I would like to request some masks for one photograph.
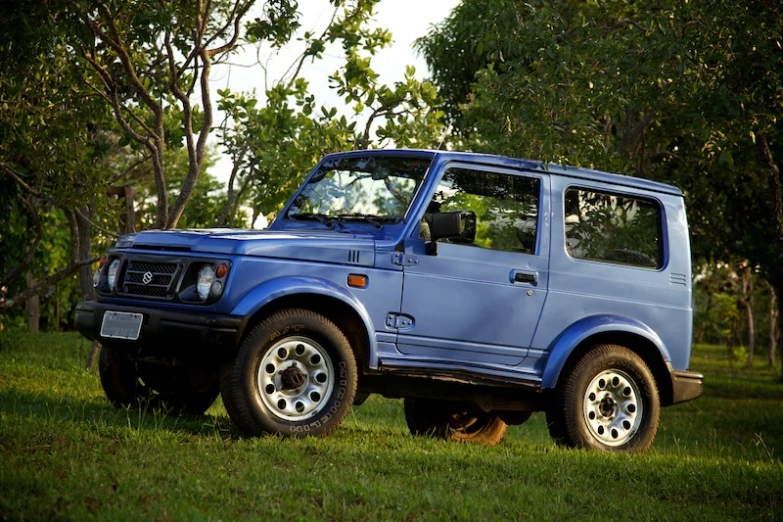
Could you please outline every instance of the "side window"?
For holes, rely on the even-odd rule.
[[[536,244],[540,187],[540,179],[518,175],[502,174],[462,168],[451,168],[445,173],[436,190],[425,217],[425,221],[435,212],[469,211],[476,215],[476,233],[473,245],[496,250],[529,253],[534,253]]]
[[[565,193],[565,224],[566,246],[569,255],[576,258],[650,268],[660,268],[662,264],[661,244],[661,216],[658,204],[650,200],[589,190],[580,188],[568,188]]]

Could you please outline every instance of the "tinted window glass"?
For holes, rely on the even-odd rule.
[[[649,200],[611,194],[570,187],[565,194],[565,217],[566,247],[569,254],[576,258],[615,263],[650,268],[659,268],[661,264],[660,210],[658,204]]]
[[[454,211],[470,211],[476,215],[476,236],[473,245],[498,250],[531,253],[535,252],[537,229],[540,186],[540,179],[536,178],[456,168],[452,168],[445,173],[436,190],[429,211],[449,212]]]

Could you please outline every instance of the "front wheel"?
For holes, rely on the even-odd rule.
[[[277,434],[296,436],[325,436],[332,432],[345,418],[353,402],[357,384],[357,371],[355,359],[349,343],[342,331],[325,317],[308,310],[290,309],[274,314],[255,327],[242,343],[236,358],[227,364],[223,372],[220,386],[224,404],[233,422],[247,435],[254,436]]]
[[[566,446],[617,452],[643,452],[650,448],[657,431],[660,413],[660,402],[658,392],[653,376],[644,361],[635,353],[624,347],[616,345],[598,345],[588,352],[565,376],[556,394],[556,399],[547,410],[547,421],[551,436],[560,444]]]
[[[405,398],[404,403],[405,419],[410,431],[414,435],[430,435],[448,440],[470,442],[489,445],[495,445],[503,439],[507,430],[507,424],[496,415],[482,411],[478,407],[465,403],[424,399]]]

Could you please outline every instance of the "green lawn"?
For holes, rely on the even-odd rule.
[[[12,335],[0,334],[0,521],[9,520],[461,520],[472,521],[517,519],[684,520],[783,520],[783,384],[777,379],[781,369],[770,370],[761,364],[752,370],[728,365],[723,347],[699,346],[692,367],[707,374],[706,397],[663,410],[659,433],[651,451],[640,456],[598,454],[557,448],[549,439],[541,413],[522,426],[510,428],[506,441],[493,448],[411,437],[405,426],[400,402],[374,397],[353,411],[334,435],[326,439],[242,439],[233,429],[219,400],[203,418],[170,418],[159,413],[115,410],[103,397],[96,371],[83,368],[90,345],[73,334]]]

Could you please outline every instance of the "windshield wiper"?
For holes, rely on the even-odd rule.
[[[398,218],[381,217],[368,214],[354,213],[349,214],[340,214],[336,217],[347,219],[356,219],[363,220],[375,226],[376,228],[381,229],[383,226],[380,220],[389,220],[393,222],[399,221]]]
[[[334,223],[331,216],[325,214],[319,213],[299,213],[293,214],[289,213],[287,217],[291,219],[298,220],[314,220],[330,228],[334,228]]]

